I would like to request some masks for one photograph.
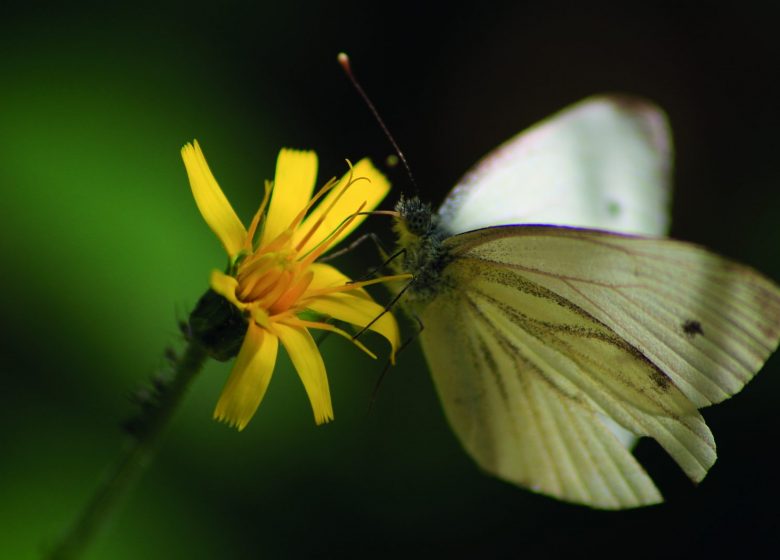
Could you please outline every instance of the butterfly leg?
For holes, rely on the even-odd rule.
[[[369,404],[368,411],[370,412],[376,399],[380,387],[392,363],[390,359],[388,359],[374,386]],[[421,319],[415,314],[412,315],[417,322],[419,329],[405,340],[399,347],[396,353],[396,356],[400,354],[410,343],[417,339],[424,329],[424,325]]]
[[[388,254],[378,237],[375,233],[367,233],[360,236],[346,247],[330,254],[325,257],[318,259],[319,262],[327,262],[354,250],[369,239],[373,241],[382,259],[386,261]]]
[[[392,261],[406,253],[406,249],[401,249],[385,259],[382,264],[369,270],[368,272],[359,278],[350,282],[351,283],[364,281],[369,279],[373,277],[392,262]]]
[[[405,285],[398,293],[385,307],[381,313],[380,313],[352,337],[353,340],[357,339],[364,333],[385,314],[392,309],[395,305],[400,299],[403,294],[408,290],[412,283],[411,281]]]

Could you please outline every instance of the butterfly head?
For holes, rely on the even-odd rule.
[[[403,256],[391,263],[398,273],[411,273],[414,279],[406,292],[406,302],[424,302],[430,300],[441,287],[440,275],[448,260],[448,254],[443,242],[446,235],[438,226],[438,215],[433,212],[430,204],[424,203],[417,197],[406,198],[402,196],[394,208],[397,213],[396,223],[394,227],[398,237],[397,242],[398,254]]]
[[[396,228],[399,237],[403,238],[407,236],[416,237],[426,237],[430,235],[435,227],[432,209],[430,204],[423,202],[417,197],[406,198],[402,195],[395,207],[398,217]]]

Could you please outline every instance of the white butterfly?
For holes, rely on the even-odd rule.
[[[714,438],[697,409],[726,399],[738,392],[758,371],[780,340],[780,289],[760,273],[691,244],[658,237],[667,232],[671,144],[664,114],[651,104],[633,98],[595,97],[581,102],[516,137],[483,160],[455,187],[437,213],[415,198],[399,201],[397,229],[402,253],[393,266],[414,276],[403,296],[404,307],[422,321],[421,343],[449,422],[469,454],[488,473],[540,493],[598,508],[626,508],[658,503],[663,497],[629,450],[635,435],[654,437],[693,481],[701,481],[716,459]]]

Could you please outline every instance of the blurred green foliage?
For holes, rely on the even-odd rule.
[[[338,50],[350,51],[356,70],[405,149],[430,200],[438,201],[467,166],[506,137],[570,102],[607,89],[647,95],[669,110],[678,144],[675,235],[709,245],[779,278],[778,240],[777,89],[766,77],[777,55],[766,18],[752,12],[691,14],[658,6],[635,13],[599,6],[563,11],[519,3],[426,11],[413,7],[370,15],[361,3],[262,6],[237,2],[220,5],[181,3],[122,6],[10,7],[0,26],[0,246],[3,324],[0,389],[0,558],[34,558],[66,528],[122,445],[118,426],[133,410],[127,394],[163,365],[163,348],[180,344],[176,326],[203,292],[211,268],[223,266],[223,253],[192,202],[178,148],[196,136],[224,190],[244,219],[252,215],[281,145],[316,149],[321,157],[321,180],[344,171],[344,157],[383,159],[390,149],[334,62]],[[615,514],[591,511],[532,495],[482,475],[460,449],[444,419],[417,347],[405,352],[382,386],[370,412],[371,391],[382,366],[333,336],[324,345],[337,421],[316,428],[303,389],[286,360],[281,360],[267,395],[249,428],[240,434],[210,419],[230,364],[209,364],[174,420],[158,459],[89,553],[88,558],[241,558],[502,550],[511,556],[595,552],[666,553],[672,531],[679,551],[747,552],[776,538],[778,485],[773,461],[780,366],[776,356],[742,395],[705,413],[719,444],[719,461],[700,488],[693,488],[657,446],[644,441],[637,451],[671,502],[658,508]],[[376,254],[367,248],[346,264],[354,275],[376,264]],[[391,240],[384,220],[367,225]],[[401,172],[392,171],[399,192],[409,184]]]

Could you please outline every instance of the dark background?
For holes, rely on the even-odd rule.
[[[596,92],[639,93],[667,109],[677,142],[673,236],[698,242],[780,279],[778,137],[776,20],[746,1],[727,6],[645,3],[629,7],[587,2],[569,10],[540,2],[480,3],[439,8],[393,3],[210,3],[194,1],[101,8],[99,3],[74,3],[61,8],[8,6],[0,22],[0,253],[3,273],[0,401],[0,558],[35,558],[67,525],[122,446],[117,426],[133,411],[126,393],[163,365],[162,349],[177,342],[176,325],[207,285],[209,270],[224,263],[221,248],[196,212],[178,149],[197,136],[221,185],[244,220],[252,215],[281,146],[317,149],[322,180],[344,171],[343,160],[371,156],[380,163],[392,150],[334,60],[338,50],[350,52],[354,68],[409,159],[424,195],[437,204],[469,165],[508,137],[564,106]],[[286,360],[281,360],[266,398],[250,426],[240,434],[210,419],[230,364],[212,364],[203,372],[174,421],[158,459],[90,552],[89,558],[235,558],[489,552],[518,557],[600,554],[682,557],[776,551],[780,526],[777,451],[780,360],[775,356],[744,392],[704,413],[718,443],[719,460],[699,488],[693,486],[655,443],[643,440],[636,451],[668,499],[666,505],[613,514],[557,503],[480,474],[448,429],[417,345],[402,354],[368,413],[371,390],[382,365],[334,338],[323,345],[337,418],[330,426],[314,427],[305,394]],[[376,254],[366,249],[345,266],[353,275],[376,263]],[[409,183],[401,169],[390,171],[396,197]],[[387,222],[378,217],[366,226],[391,239]]]

